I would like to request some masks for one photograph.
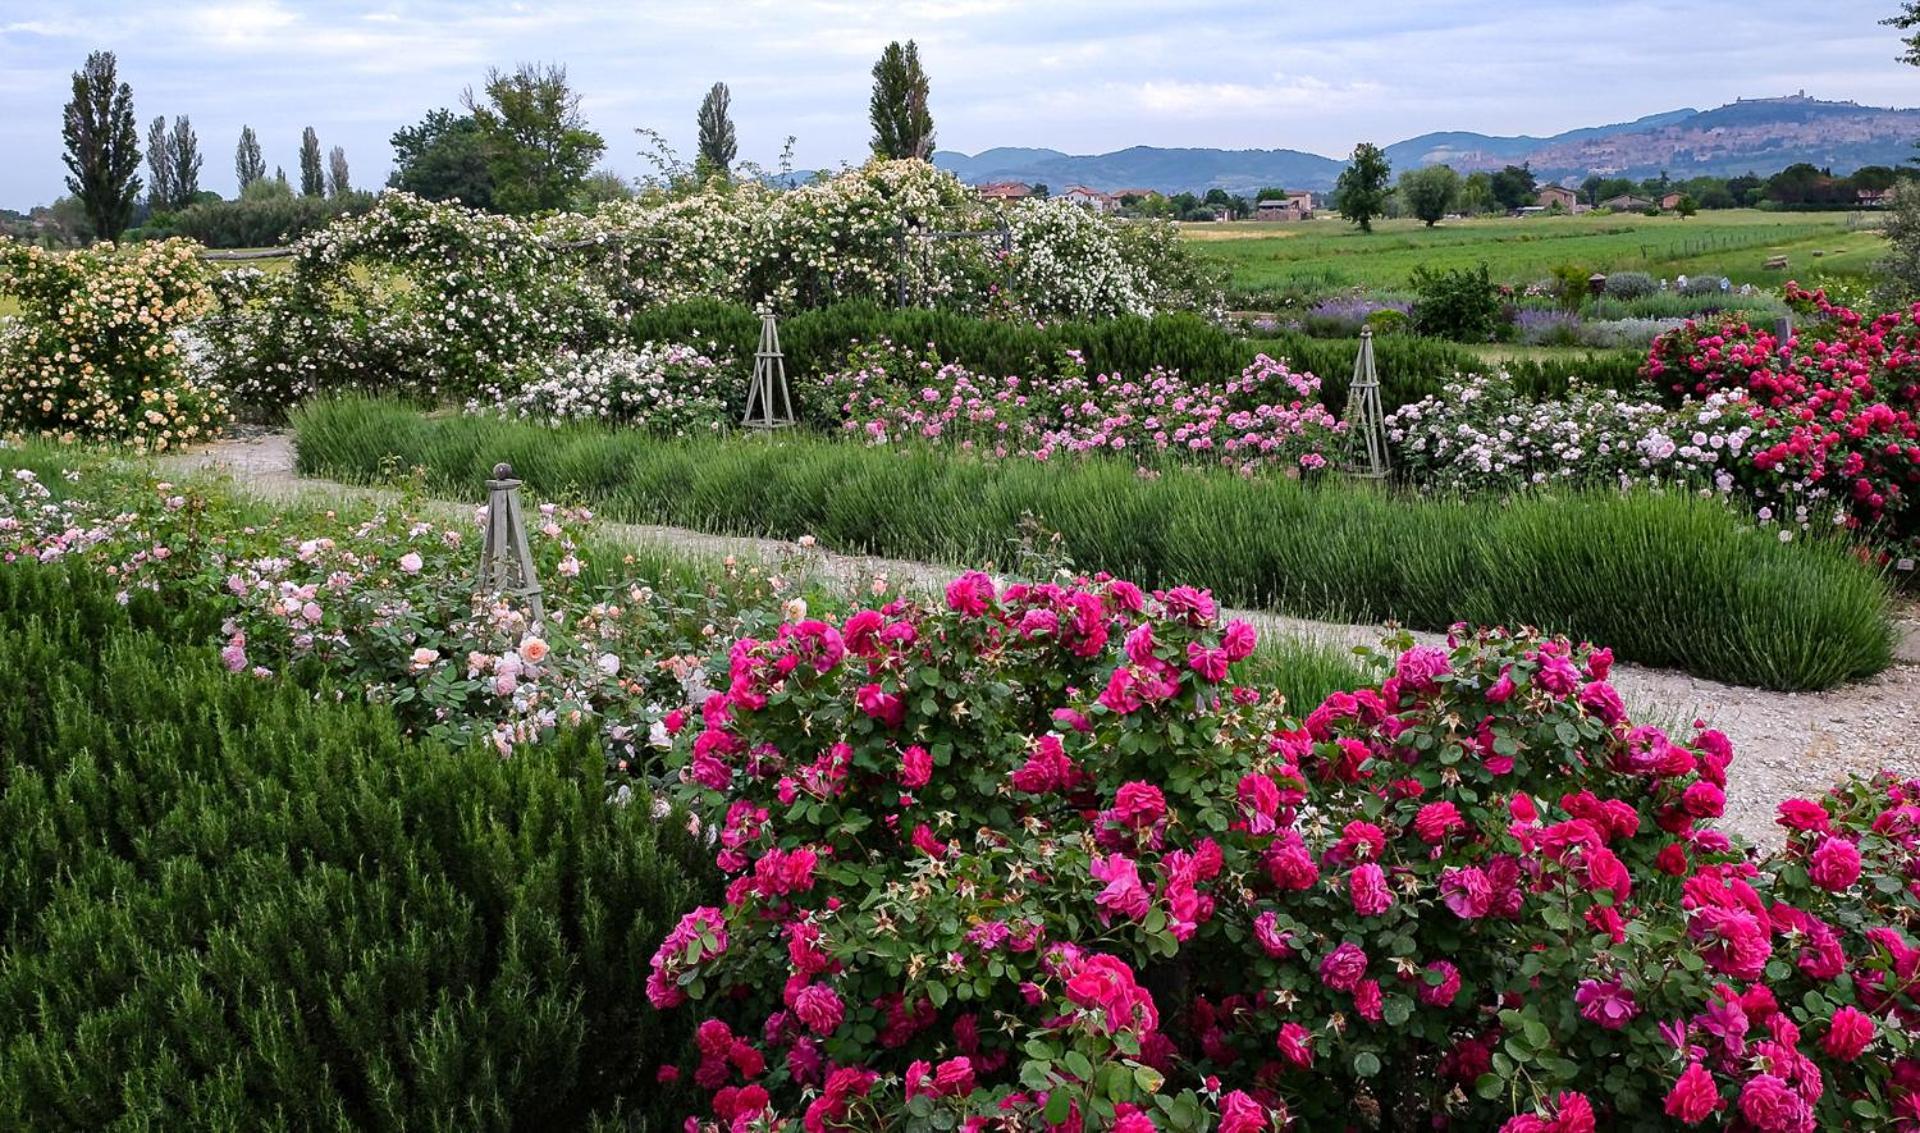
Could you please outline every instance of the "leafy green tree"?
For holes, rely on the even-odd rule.
[[[903,46],[896,41],[887,46],[872,69],[873,85],[870,103],[870,119],[873,129],[872,148],[873,156],[884,159],[931,159],[935,144],[934,124],[929,107],[929,80],[920,62],[916,43],[910,40]]]
[[[1362,142],[1354,149],[1348,166],[1340,175],[1336,183],[1337,210],[1342,217],[1355,224],[1365,233],[1371,233],[1373,220],[1387,212],[1391,166],[1383,151],[1374,144]]]
[[[244,195],[248,187],[266,177],[266,168],[257,137],[251,126],[244,125],[236,147],[235,162],[236,178],[240,194]]]
[[[477,125],[494,185],[494,205],[506,213],[523,214],[567,207],[606,148],[602,136],[588,128],[580,109],[580,96],[570,87],[564,65],[520,64],[512,73],[490,70],[482,99],[468,91],[465,102]]]
[[[1683,219],[1691,218],[1698,212],[1699,206],[1696,200],[1689,194],[1682,194],[1675,206],[1675,212]]]
[[[93,52],[72,78],[72,97],[64,108],[63,135],[68,189],[83,207],[93,238],[114,241],[131,221],[134,204],[142,184],[137,174],[141,161],[130,86],[117,80],[117,60],[112,52]]]
[[[699,160],[707,172],[723,175],[730,173],[737,154],[737,141],[735,128],[730,116],[730,90],[724,82],[715,82],[702,102],[697,115]]]
[[[1899,62],[1914,66],[1920,66],[1920,0],[1904,0],[1899,13],[1886,19],[1881,23],[1909,33],[1901,41],[1905,50],[1897,58]]]
[[[1262,187],[1257,191],[1254,199],[1257,202],[1269,200],[1285,200],[1287,195],[1286,189],[1279,187]]]
[[[1537,195],[1537,181],[1529,166],[1524,164],[1520,166],[1509,165],[1491,176],[1491,187],[1495,200],[1504,208],[1510,210],[1521,208],[1534,202]]]
[[[1484,171],[1477,171],[1467,176],[1462,185],[1460,197],[1460,210],[1470,215],[1481,215],[1496,210],[1499,204],[1492,193],[1491,175]]]
[[[1049,198],[1051,193],[1050,188],[1045,182],[1036,183],[1031,187],[1030,196],[1036,199],[1044,200]]]
[[[327,195],[332,198],[343,198],[352,192],[349,167],[343,147],[335,145],[330,152],[327,179]]]
[[[1403,172],[1399,179],[1398,189],[1408,211],[1431,228],[1455,207],[1461,191],[1461,180],[1457,172],[1449,166],[1443,164]]]
[[[584,181],[573,205],[581,211],[591,211],[598,206],[611,201],[631,199],[635,193],[626,179],[613,170],[600,169],[589,175]]]
[[[1757,203],[1764,195],[1766,182],[1755,173],[1750,172],[1743,175],[1731,178],[1727,181],[1727,189],[1738,207],[1749,207]]]
[[[395,152],[395,166],[388,185],[430,200],[460,202],[472,208],[491,210],[494,206],[494,182],[477,122],[472,117],[459,115],[445,108],[430,111],[419,124],[396,131],[390,140]]]
[[[325,194],[325,178],[320,145],[315,130],[309,126],[304,129],[300,154],[301,184],[301,195],[309,197],[318,197]]]
[[[153,118],[148,131],[147,160],[150,174],[148,186],[148,204],[150,213],[165,213],[171,211],[178,196],[174,172],[174,155],[170,145],[166,117],[162,115]]]
[[[191,206],[200,193],[199,176],[203,160],[198,147],[197,135],[192,127],[188,116],[182,115],[175,118],[170,138],[175,194],[171,207],[176,211]]]

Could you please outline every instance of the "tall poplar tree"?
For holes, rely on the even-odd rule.
[[[935,141],[934,123],[929,108],[929,80],[920,62],[916,43],[910,40],[903,46],[896,41],[887,46],[873,68],[873,85],[870,103],[870,120],[873,128],[872,151],[876,157],[887,159],[916,158],[929,161],[933,153]]]
[[[137,174],[141,161],[130,86],[117,78],[117,60],[112,52],[93,52],[72,78],[72,97],[64,109],[63,138],[66,146],[67,188],[81,204],[95,239],[113,241],[130,224],[134,205],[142,184]]]

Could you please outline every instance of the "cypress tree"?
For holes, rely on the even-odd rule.
[[[183,115],[175,117],[170,141],[172,152],[175,195],[172,203],[175,211],[190,206],[200,191],[199,176],[202,164],[202,158],[198,148],[198,141],[188,116]]]

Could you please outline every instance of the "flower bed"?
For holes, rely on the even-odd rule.
[[[1718,732],[1676,738],[1629,720],[1607,678],[1611,654],[1548,639],[1488,632],[1398,654],[1380,687],[1336,694],[1299,720],[1233,677],[1254,636],[1190,587],[1149,594],[1114,579],[1002,587],[969,573],[933,608],[901,602],[736,643],[714,664],[717,693],[669,717],[678,795],[712,834],[726,898],[688,911],[654,954],[647,994],[656,1008],[699,1021],[679,1077],[708,1092],[712,1128],[1265,1129],[1284,1124],[1498,1127],[1510,1133],[1560,1133],[1666,1124],[1779,1132],[1920,1123],[1919,1065],[1905,1057],[1920,1004],[1920,947],[1910,934],[1920,856],[1920,785],[1882,779],[1781,806],[1788,850],[1756,865],[1714,828],[1732,753]]]
[[[611,347],[584,354],[563,351],[554,359],[522,368],[510,385],[488,389],[483,397],[468,402],[466,410],[555,424],[566,421],[600,421],[620,424],[671,437],[716,432],[729,423],[728,398],[746,381],[732,366],[710,357],[696,346],[646,343],[635,349]]]
[[[1692,324],[1656,343],[1645,370],[1648,376],[1682,393],[1700,397],[1720,390],[1748,396],[1757,433],[1746,480],[1778,507],[1825,505],[1841,509],[1840,520],[1909,553],[1920,544],[1920,379],[1914,362],[1920,339],[1920,306],[1871,318],[1789,285],[1788,298],[1819,320],[1815,328],[1784,343],[1734,316],[1714,324]]]
[[[1830,539],[1798,540],[1788,546],[1716,501],[1609,490],[1507,501],[1424,498],[1341,482],[1314,484],[1207,468],[1170,468],[1156,479],[1125,460],[978,461],[923,446],[880,448],[818,439],[665,441],[592,425],[555,431],[522,423],[468,417],[428,418],[386,401],[342,399],[308,405],[296,417],[300,471],[351,481],[379,481],[389,465],[425,467],[429,483],[443,491],[470,490],[499,459],[556,493],[579,492],[612,518],[787,540],[809,534],[840,550],[955,564],[1006,561],[1010,536],[1028,515],[1060,535],[1069,560],[1162,586],[1185,580],[1212,587],[1223,601],[1295,615],[1365,622],[1394,618],[1411,627],[1441,630],[1456,622],[1539,626],[1608,643],[1626,658],[1722,680],[1778,688],[1824,688],[1881,670],[1891,661],[1888,597],[1881,577]]]
[[[1539,402],[1525,396],[1502,376],[1474,375],[1448,385],[1441,394],[1394,411],[1386,420],[1398,472],[1411,483],[1427,491],[1507,491],[1547,484],[1699,486],[1722,494],[1733,492],[1738,465],[1755,432],[1744,396],[1719,394],[1676,410],[1656,401],[1636,400],[1610,390],[1573,389],[1565,399]]]
[[[454,523],[422,511],[418,499],[356,519],[333,512],[273,519],[236,514],[222,497],[164,482],[46,484],[30,469],[18,468],[0,486],[0,562],[80,563],[114,580],[122,602],[142,592],[176,603],[220,603],[222,661],[231,672],[259,677],[320,674],[370,701],[389,704],[409,728],[457,746],[482,736],[503,753],[550,736],[564,724],[589,724],[599,731],[611,758],[622,766],[643,758],[661,701],[675,699],[710,638],[777,615],[777,601],[797,596],[788,579],[732,566],[705,578],[665,560],[642,565],[584,541],[588,511],[529,504],[531,550],[546,592],[547,620],[537,626],[520,601],[473,593],[485,509]]]
[[[1175,372],[1158,368],[1137,380],[1118,374],[1089,375],[1080,353],[1071,351],[1046,379],[985,378],[954,362],[942,363],[933,346],[918,351],[884,340],[854,347],[843,368],[820,379],[825,398],[839,404],[843,430],[874,444],[911,440],[936,441],[997,457],[1021,456],[1044,461],[1059,455],[1119,453],[1147,464],[1162,459],[1227,465],[1245,470],[1274,464],[1296,475],[1322,470],[1345,428],[1320,404],[1320,381],[1261,354],[1236,378],[1220,384],[1189,382]]]

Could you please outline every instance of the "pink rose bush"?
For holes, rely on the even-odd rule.
[[[1089,375],[1081,356],[1071,351],[1046,378],[986,377],[953,362],[943,362],[930,346],[923,352],[882,340],[855,346],[841,370],[821,379],[846,431],[873,445],[912,440],[943,443],[996,458],[1023,457],[1039,460],[1093,453],[1119,454],[1149,465],[1163,460],[1228,466],[1246,470],[1270,465],[1297,475],[1321,470],[1344,427],[1320,402],[1320,380],[1261,354],[1238,377],[1218,384],[1192,382],[1173,371],[1157,369],[1137,380],[1118,374]]]
[[[1758,861],[1714,828],[1733,751],[1719,732],[1675,736],[1629,719],[1609,684],[1610,654],[1557,639],[1460,629],[1447,649],[1408,649],[1380,661],[1378,685],[1336,694],[1301,713],[1235,678],[1254,641],[1250,626],[1224,625],[1210,595],[1182,587],[1148,595],[1115,578],[1006,584],[969,573],[930,604],[902,601],[736,640],[712,663],[711,694],[690,705],[666,759],[673,790],[712,839],[725,892],[687,918],[653,955],[649,996],[659,1009],[695,1013],[715,1037],[684,1060],[712,1099],[689,1129],[1056,1129],[1499,1128],[1516,1133],[1681,1127],[1746,1130],[1920,1127],[1920,1061],[1907,1054],[1919,1006],[1920,785],[1883,777],[1782,806],[1785,850]]]
[[[536,626],[528,606],[517,597],[473,593],[482,529],[480,513],[463,522],[426,514],[415,499],[373,512],[289,514],[258,525],[239,515],[218,487],[122,478],[105,470],[67,473],[58,490],[21,468],[0,485],[0,562],[78,560],[116,579],[123,603],[145,595],[166,603],[185,593],[218,597],[227,611],[219,632],[222,663],[235,674],[257,678],[325,671],[372,700],[391,704],[410,728],[457,743],[484,736],[503,752],[545,739],[566,725],[598,730],[616,771],[647,762],[666,741],[663,705],[685,700],[688,681],[701,681],[708,638],[735,634],[743,618],[758,623],[790,582],[735,566],[694,595],[610,578],[612,570],[581,570],[599,552],[584,542],[592,516],[582,509],[529,503],[529,541],[545,590],[547,621]]]
[[[1754,327],[1732,316],[1716,323],[1691,323],[1656,340],[1644,371],[1650,379],[1691,397],[1733,392],[1746,397],[1755,432],[1746,442],[1746,464],[1739,473],[1783,517],[1800,517],[1809,506],[1833,512],[1847,527],[1864,530],[1892,545],[1912,549],[1920,532],[1920,306],[1872,317],[1830,302],[1824,293],[1787,285],[1787,300],[1818,323],[1784,343],[1770,329]]]

